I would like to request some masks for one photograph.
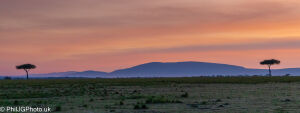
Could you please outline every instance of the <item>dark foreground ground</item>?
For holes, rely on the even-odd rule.
[[[0,106],[22,106],[45,107],[52,107],[52,112],[69,113],[102,113],[108,112],[131,113],[138,113],[142,112],[149,113],[192,113],[207,112],[248,113],[261,112],[265,113],[276,112],[280,113],[291,112],[300,112],[300,77],[197,77],[193,78],[165,78],[131,79],[79,79],[33,80],[0,80]]]

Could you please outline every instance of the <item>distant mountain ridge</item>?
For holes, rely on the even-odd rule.
[[[115,75],[119,75],[134,76],[138,74],[142,76],[170,76],[191,76],[210,75],[223,75],[238,74],[242,74],[244,73],[240,73],[246,69],[246,68],[239,66],[230,65],[226,64],[209,63],[203,62],[171,62],[167,63],[157,62],[150,62],[152,63],[148,63],[140,65],[125,69],[117,70],[110,73],[110,74]]]
[[[81,77],[98,78],[96,77],[103,78],[116,78],[139,77],[181,77],[204,76],[214,76],[221,75],[225,76],[252,75],[266,75],[269,71],[266,69],[251,69],[240,66],[225,64],[218,63],[198,62],[194,62],[189,62],[155,62],[147,63],[128,68],[116,70],[112,72],[108,73],[109,72],[95,71],[91,70],[80,72],[75,71],[61,72],[42,74],[33,74],[29,76],[34,77]],[[300,68],[288,68],[284,69],[273,69],[273,75],[284,75],[288,74],[293,75],[300,75]]]
[[[86,71],[80,72],[75,71],[61,72],[50,73],[44,74],[33,74],[30,76],[35,77],[90,77],[92,78],[100,76],[105,76],[109,73],[99,71],[95,71],[90,70]]]

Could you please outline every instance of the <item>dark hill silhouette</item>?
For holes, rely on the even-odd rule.
[[[148,63],[140,65],[125,69],[117,70],[109,74],[114,75],[120,75],[133,76],[137,74],[144,76],[180,76],[184,75],[188,76],[205,75],[238,75],[245,74],[245,73],[247,69],[243,67],[225,64],[210,63],[202,62],[177,62],[171,63],[151,62],[153,63]]]
[[[86,76],[95,77],[100,76],[104,76],[108,74],[109,73],[97,71],[88,70],[90,71],[77,72],[72,74],[68,74],[71,76],[76,76],[74,77],[79,76],[77,77]]]
[[[34,74],[31,76],[36,77],[89,77],[94,78],[96,77],[107,76],[108,73],[99,71],[95,71],[89,70],[88,71],[78,72],[74,71],[62,72],[49,73],[45,74]]]

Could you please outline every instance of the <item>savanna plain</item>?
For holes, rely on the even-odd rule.
[[[103,79],[99,78],[95,79],[43,79],[21,80],[0,80],[0,106],[21,106],[44,107],[52,107],[52,112],[63,113],[139,113],[200,113],[254,113],[258,112],[265,113],[277,113],[300,112],[300,77],[291,76],[279,77],[273,77],[253,76],[251,77],[202,77],[180,78],[151,78]]]

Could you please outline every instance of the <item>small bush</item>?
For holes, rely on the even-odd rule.
[[[136,104],[135,106],[134,104],[134,109],[139,109],[140,108],[138,104]]]
[[[209,103],[207,101],[203,101],[199,104],[203,105],[207,105]]]
[[[88,106],[89,105],[85,104],[81,107],[83,107],[87,108]]]
[[[124,105],[124,102],[122,101],[120,101],[119,105]]]
[[[198,108],[198,104],[186,104],[193,108]]]
[[[222,100],[220,99],[218,99],[214,102],[222,102]]]
[[[150,96],[152,97],[148,97],[146,100],[146,103],[152,104],[161,103],[183,103],[181,101],[177,100],[173,100],[166,98],[162,96],[156,96],[158,97]]]
[[[56,106],[54,111],[61,111],[61,109],[62,109],[60,105],[59,105],[57,106]]]
[[[140,102],[136,103],[134,106],[134,109],[148,109],[148,108],[145,103],[138,103]]]
[[[17,100],[16,99],[13,103],[13,105],[19,105],[19,101]]]
[[[290,102],[292,100],[288,99],[284,99],[284,100],[281,101],[283,102]]]
[[[170,103],[184,103],[182,101],[178,100],[174,100]]]
[[[104,89],[103,92],[104,96],[108,96],[108,92],[107,89]]]
[[[224,105],[220,105],[217,107],[224,107]]]
[[[132,95],[124,98],[129,99],[141,99],[146,97],[143,95]]]
[[[181,95],[181,97],[186,98],[189,96],[187,92],[185,92],[185,93]]]
[[[93,102],[94,100],[92,97],[89,101],[89,102]]]
[[[149,108],[145,105],[147,104],[142,104],[141,108],[143,109],[147,109]]]

